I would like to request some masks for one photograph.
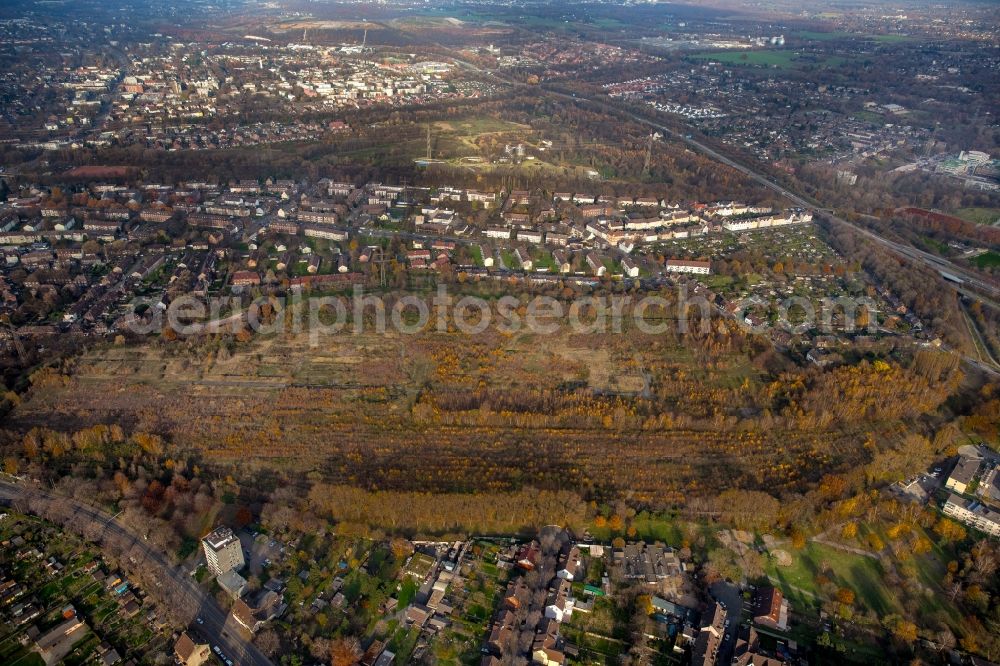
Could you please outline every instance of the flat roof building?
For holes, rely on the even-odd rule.
[[[239,540],[230,528],[225,526],[220,526],[202,539],[203,549],[208,567],[216,577],[229,572],[241,569],[245,564],[242,546]]]

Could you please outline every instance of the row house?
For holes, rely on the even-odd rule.
[[[232,193],[243,194],[249,193],[252,194],[256,194],[260,193],[260,186],[257,180],[241,180],[238,182],[230,186],[228,190]]]
[[[107,240],[113,240],[121,230],[121,223],[117,221],[88,219],[84,223],[84,231],[87,232],[88,237],[92,237]]]
[[[668,225],[684,224],[701,220],[697,215],[692,214],[687,211],[676,210],[674,211],[661,211],[660,216],[663,225]]]
[[[342,242],[348,240],[348,231],[343,229],[326,225],[303,225],[302,229],[305,236],[309,237],[318,238]]]
[[[327,189],[330,196],[341,196],[346,197],[350,195],[355,188],[354,188],[353,184],[347,183],[330,183]]]
[[[669,272],[708,275],[710,272],[711,262],[707,261],[700,261],[673,259],[668,259],[665,264],[665,269]]]
[[[158,209],[146,208],[141,211],[139,216],[142,221],[157,223],[163,223],[169,220],[173,215],[173,210],[169,209]]]
[[[313,210],[301,210],[297,212],[296,217],[299,221],[307,223],[324,224],[328,224],[332,225],[338,223],[340,218],[337,213],[331,212],[324,212]]]
[[[586,262],[592,273],[596,276],[600,277],[605,275],[607,270],[602,258],[595,253],[591,252],[586,255]]]
[[[562,249],[553,250],[552,256],[557,268],[558,272],[562,274],[567,274],[571,272],[571,268],[570,256],[568,252]]]
[[[634,218],[625,222],[624,229],[634,231],[656,229],[664,226],[664,222],[659,218]]]
[[[516,233],[517,240],[535,244],[541,244],[543,241],[543,235],[540,231],[526,230],[518,230]]]
[[[485,229],[484,234],[489,238],[502,239],[509,240],[511,237],[511,230],[506,227],[490,226]]]
[[[299,231],[300,227],[296,222],[279,220],[272,220],[268,226],[268,230],[276,234],[297,235]]]
[[[531,201],[531,196],[528,191],[516,190],[517,191],[511,191],[508,202],[512,205],[530,205]]]
[[[250,208],[243,206],[235,206],[225,205],[209,204],[204,207],[205,213],[212,215],[218,215],[230,217],[250,217],[252,213]]]
[[[570,237],[568,234],[555,232],[547,232],[545,235],[545,244],[560,247],[565,247],[569,244]]]
[[[522,213],[504,212],[502,217],[506,223],[514,225],[529,225],[531,221],[530,215],[526,213]]]
[[[187,216],[187,224],[194,227],[218,229],[230,229],[231,223],[227,217],[216,215],[201,213],[192,213]]]
[[[85,212],[85,218],[92,219],[118,220],[125,221],[131,217],[131,210],[124,206],[111,206],[99,208],[88,208]]]
[[[437,204],[443,201],[461,201],[463,193],[460,189],[448,187],[442,187],[433,195],[430,198],[431,203]]]
[[[484,208],[488,209],[494,205],[496,201],[496,194],[477,191],[475,190],[466,190],[466,199],[471,203],[473,202],[482,204]]]
[[[515,259],[519,264],[521,269],[525,271],[529,271],[533,270],[533,261],[527,249],[523,247],[518,247],[514,249],[513,255]]]
[[[261,283],[261,279],[258,273],[250,271],[238,271],[232,274],[231,285],[234,287],[241,287],[256,286]]]

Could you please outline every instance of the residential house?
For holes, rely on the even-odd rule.
[[[556,265],[558,272],[562,274],[568,274],[571,270],[571,265],[569,255],[565,250],[558,249],[552,253],[553,259]]]
[[[566,663],[565,651],[567,647],[559,632],[559,622],[547,617],[540,622],[536,631],[536,635],[532,643],[531,652],[533,663],[543,666],[561,666]]]
[[[945,514],[954,518],[991,536],[1000,537],[1000,512],[975,500],[968,500],[951,493],[942,510]]]
[[[478,252],[482,259],[484,267],[493,267],[494,261],[492,254],[492,250],[488,247],[481,245],[476,246]]]
[[[586,262],[592,273],[598,277],[606,275],[606,268],[601,257],[596,254],[591,252],[586,255]]]
[[[758,633],[753,627],[742,628],[736,643],[732,662],[734,666],[782,666],[785,662],[781,659],[762,654]]]
[[[711,266],[711,262],[707,261],[697,261],[674,259],[670,259],[666,261],[665,268],[669,272],[699,274],[706,275],[710,273]]]
[[[962,456],[959,460],[945,484],[947,488],[961,494],[967,492],[969,486],[979,470],[981,463],[981,459],[974,457]]]
[[[217,576],[216,580],[220,587],[234,599],[240,598],[246,589],[247,584],[247,580],[234,570],[230,570]]]
[[[719,603],[716,603],[704,621],[702,627],[695,640],[691,660],[692,666],[712,666],[716,663],[725,630],[726,612]]]
[[[283,600],[283,596],[275,591],[263,588],[256,596],[248,602],[243,599],[237,599],[232,608],[231,614],[238,623],[252,633],[256,633],[267,622],[283,614],[287,607]]]
[[[575,545],[572,545],[569,549],[564,552],[560,553],[558,566],[556,574],[559,578],[572,582],[575,578],[581,565],[580,549]]]
[[[509,203],[512,205],[530,205],[531,201],[531,197],[529,191],[511,191],[509,198]]]
[[[515,561],[518,567],[524,570],[529,571],[534,569],[538,562],[541,554],[540,545],[536,539],[530,543],[522,546],[517,551],[515,557]]]
[[[511,230],[506,227],[490,226],[485,229],[485,234],[488,238],[492,238],[509,240],[511,237]]]
[[[346,241],[349,235],[347,230],[341,229],[336,227],[325,225],[315,225],[307,224],[302,227],[304,236],[318,238],[340,242]]]
[[[765,627],[782,631],[786,630],[788,626],[788,603],[780,590],[774,587],[767,586],[758,588],[754,596],[754,609],[753,614],[754,622]]]
[[[550,591],[546,601],[544,612],[544,616],[557,622],[561,622],[572,615],[575,604],[575,600],[571,595],[571,584],[569,580],[561,577],[556,577],[550,587]]]
[[[525,271],[529,271],[533,270],[533,261],[527,249],[522,247],[519,247],[514,249],[514,258],[519,264],[521,269]]]
[[[517,240],[519,241],[536,244],[541,244],[543,239],[543,235],[541,232],[530,230],[518,230],[516,234]]]

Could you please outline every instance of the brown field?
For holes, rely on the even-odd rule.
[[[122,166],[78,166],[66,172],[64,175],[70,178],[82,178],[105,179],[124,178],[133,172],[138,170],[134,167]]]
[[[277,23],[269,27],[271,31],[279,34],[291,31],[314,30],[366,30],[373,31],[385,29],[381,24],[373,22],[342,20],[300,20]]]
[[[78,357],[63,384],[36,387],[10,416],[6,427],[20,433],[36,425],[70,432],[95,423],[120,423],[125,429],[163,434],[170,444],[170,453],[208,464],[271,467],[317,474],[323,480],[375,489],[436,491],[513,490],[526,486],[613,493],[628,488],[637,502],[680,504],[688,493],[705,494],[727,487],[788,491],[806,489],[821,473],[865,462],[874,452],[861,446],[861,431],[880,427],[866,423],[798,429],[779,419],[766,426],[743,421],[754,394],[771,395],[765,376],[741,353],[713,350],[711,359],[696,346],[638,335],[574,335],[564,332],[553,336],[441,333],[415,335],[343,334],[326,338],[313,350],[302,336],[259,338],[230,353],[217,342],[152,344],[94,350]]]

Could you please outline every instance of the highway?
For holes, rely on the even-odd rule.
[[[0,480],[0,499],[15,502],[23,502],[32,498],[58,499],[69,504],[74,509],[75,527],[79,530],[82,520],[102,525],[105,529],[132,546],[141,548],[146,558],[146,565],[159,569],[159,579],[163,585],[172,585],[179,594],[172,595],[182,605],[181,614],[200,617],[204,623],[196,625],[196,630],[214,645],[218,645],[225,654],[238,666],[271,666],[271,661],[251,643],[243,639],[232,620],[227,628],[228,612],[219,606],[213,597],[200,587],[187,571],[173,565],[141,535],[134,534],[112,516],[102,510],[74,499],[48,492],[26,484]]]
[[[815,216],[837,224],[848,226],[865,237],[908,259],[925,265],[940,273],[948,273],[963,280],[964,284],[953,283],[954,289],[968,297],[1000,310],[1000,286],[985,280],[976,273],[955,264],[946,259],[908,245],[889,240],[860,225],[848,221],[833,214],[760,173],[720,153],[714,149],[687,135],[681,135],[670,128],[644,117],[595,99],[570,95],[549,89],[543,89],[549,94],[571,101],[584,102],[599,106],[606,112],[620,114],[681,141],[692,148],[734,169],[787,199],[796,206],[813,210]]]
[[[544,85],[533,86],[511,79],[496,71],[484,69],[458,57],[452,52],[452,59],[463,67],[476,73],[490,75],[515,88],[530,89],[569,102],[586,104],[600,108],[603,112],[626,117],[682,142],[691,148],[739,172],[785,198],[796,206],[813,210],[815,216],[837,224],[848,226],[868,239],[879,244],[898,255],[926,266],[941,274],[947,273],[962,280],[963,284],[951,282],[955,291],[1000,311],[1000,285],[985,280],[979,274],[959,266],[946,259],[907,245],[887,239],[864,227],[841,218],[813,202],[791,191],[765,175],[720,153],[716,150],[689,135],[679,133],[673,129],[641,115],[621,108],[600,99],[562,92]],[[448,48],[435,43],[440,48]]]

